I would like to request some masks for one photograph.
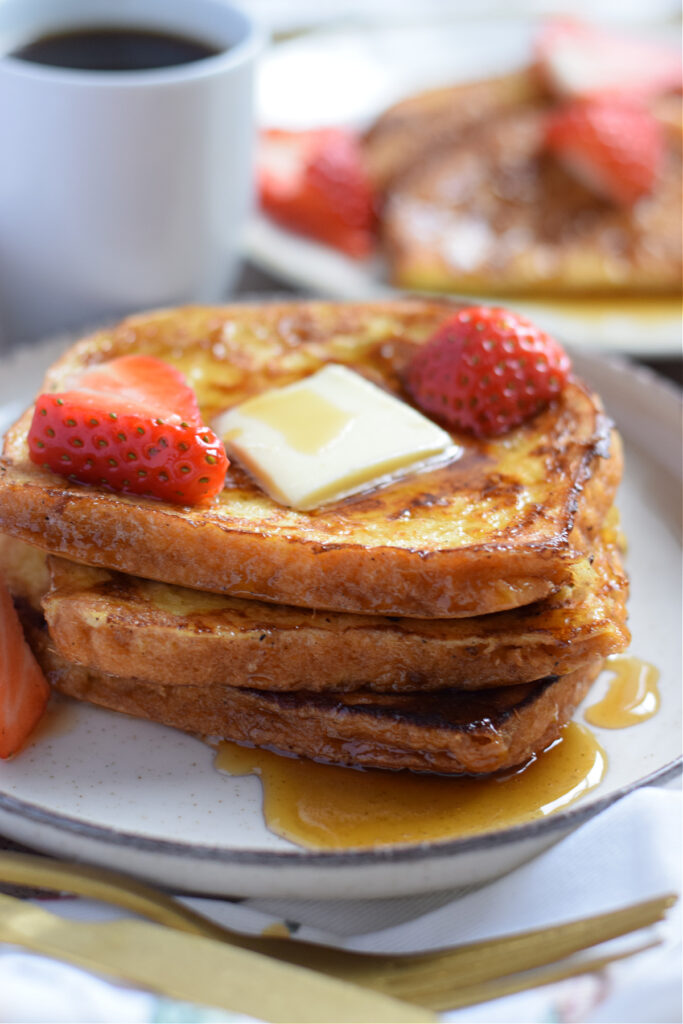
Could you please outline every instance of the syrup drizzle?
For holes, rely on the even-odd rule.
[[[656,667],[633,656],[614,656],[607,659],[605,670],[614,673],[607,692],[602,700],[586,709],[584,719],[591,724],[602,728],[615,729],[626,728],[650,719],[658,711],[660,704],[660,697],[657,684],[660,674]]]
[[[260,420],[282,433],[291,447],[305,454],[318,454],[341,434],[353,416],[310,388],[301,387],[292,392],[286,390],[266,393],[247,401],[242,408],[246,415]]]
[[[607,756],[589,729],[571,722],[556,742],[522,768],[501,775],[482,778],[423,775],[407,772],[360,771],[277,755],[269,751],[241,747],[229,742],[220,743],[215,761],[216,769],[234,775],[257,774],[262,781],[264,819],[269,830],[303,847],[320,850],[358,848],[458,838],[488,832],[546,816],[568,806],[599,784],[606,770]]]

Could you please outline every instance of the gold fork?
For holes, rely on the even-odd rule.
[[[565,960],[577,952],[656,923],[676,899],[669,895],[630,907],[557,926],[425,954],[371,954],[342,951],[299,941],[270,937],[245,936],[211,922],[170,897],[142,883],[105,869],[65,863],[42,857],[8,852],[0,854],[0,882],[69,892],[109,902],[164,925],[309,969],[435,1010],[470,1004],[588,971],[601,969],[608,963],[644,948],[580,963]]]

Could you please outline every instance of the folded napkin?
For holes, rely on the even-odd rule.
[[[649,788],[634,792],[582,826],[534,860],[489,885],[399,899],[327,902],[323,901],[184,899],[185,903],[221,924],[256,935],[276,922],[284,923],[293,936],[345,949],[397,952],[424,950],[496,937],[604,912],[681,889],[681,794],[676,791]],[[443,1021],[463,1022],[568,1021],[670,1022],[681,1021],[681,914],[678,905],[652,933],[664,939],[664,945],[612,966],[598,975],[587,975],[479,1006],[443,1014]],[[75,969],[0,945],[0,1022],[233,1021],[248,1019],[209,1008],[190,1007],[114,985]],[[94,920],[124,916],[116,910],[84,899],[41,900],[42,905],[69,918]],[[611,950],[635,944],[628,936],[609,945]]]

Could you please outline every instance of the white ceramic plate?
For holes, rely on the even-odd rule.
[[[310,34],[271,49],[261,64],[258,93],[258,119],[264,127],[304,128],[335,123],[363,127],[395,100],[423,88],[500,74],[529,64],[536,23],[522,20],[496,21]],[[618,301],[601,307],[514,301],[515,307],[574,346],[655,356],[681,353],[680,305],[670,299],[661,305],[630,306],[626,316]],[[247,253],[253,262],[285,282],[323,297],[355,300],[392,295],[380,259],[363,265],[329,248],[285,231],[263,216],[255,216],[247,234]]]
[[[540,852],[581,821],[636,786],[668,776],[680,756],[680,626],[681,622],[680,477],[680,403],[677,393],[648,374],[585,355],[576,359],[577,369],[599,389],[626,439],[627,471],[619,502],[630,543],[632,653],[661,668],[662,711],[648,722],[622,731],[596,730],[609,758],[609,770],[600,786],[566,812],[526,825],[471,839],[358,852],[310,853],[272,834],[265,828],[260,806],[261,786],[256,778],[228,778],[212,769],[212,751],[195,739],[163,727],[75,703],[62,728],[48,735],[12,762],[0,763],[0,834],[56,855],[113,866],[183,890],[212,893],[285,897],[378,897],[441,889],[494,877]],[[54,358],[62,342],[26,350],[18,358],[0,360],[0,433],[30,400],[40,382],[42,371]]]

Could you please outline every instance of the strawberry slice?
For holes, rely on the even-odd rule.
[[[546,144],[566,168],[592,191],[621,205],[632,205],[643,196],[652,191],[664,153],[664,140],[661,124],[646,109],[632,102],[596,98],[572,103],[550,115],[546,128]]]
[[[123,493],[143,495],[178,504],[199,504],[209,502],[222,488],[229,463],[222,442],[202,422],[196,398],[179,371],[154,357],[131,355],[105,363],[83,373],[69,391],[58,394],[44,394],[38,397],[28,438],[30,458],[35,463],[78,482],[98,485]]]
[[[353,258],[365,258],[373,247],[374,214],[372,190],[364,168],[358,136],[349,131],[332,128],[298,132],[271,129],[262,134],[258,163],[259,188],[261,205],[270,216],[288,229],[314,238],[340,250]]]
[[[542,30],[535,45],[541,74],[552,90],[562,97],[575,98],[608,93],[621,97],[630,96],[645,98],[671,91],[680,90],[683,86],[683,73],[680,54],[671,46],[620,36],[568,17],[550,21]]]
[[[91,392],[93,401],[97,403],[104,394],[113,401],[117,402],[117,413],[128,412],[139,415],[149,414],[170,422],[185,422],[196,425],[201,425],[201,416],[195,393],[186,383],[180,371],[159,359],[143,355],[122,357],[93,367],[79,376],[77,383],[79,392]]]
[[[50,688],[24,637],[21,625],[6,585],[0,577],[0,758],[8,758],[19,751],[42,716],[48,700]]]
[[[491,437],[503,434],[532,417],[561,392],[570,372],[570,360],[559,343],[522,316],[501,308],[477,306],[463,308],[443,323],[429,340],[416,352],[407,370],[406,386],[420,409],[451,427],[468,432],[477,437]]]

